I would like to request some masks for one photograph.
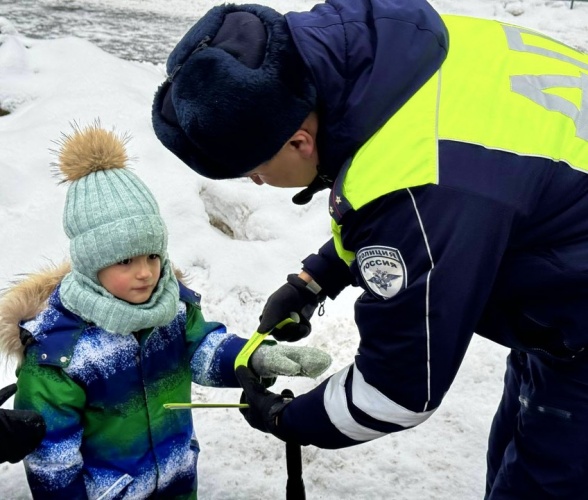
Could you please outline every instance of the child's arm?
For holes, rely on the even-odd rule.
[[[52,366],[40,366],[28,355],[18,374],[18,389],[15,399],[15,408],[37,411],[44,417],[46,424],[46,434],[39,447],[24,460],[27,479],[34,498],[65,498],[86,499],[87,495],[82,473],[83,462],[80,451],[83,431],[81,423],[81,412],[85,403],[85,395],[82,389],[76,384],[60,369]]]
[[[187,337],[197,342],[197,346],[191,358],[192,381],[201,385],[220,387],[240,387],[235,375],[235,359],[245,344],[246,340],[227,332],[224,326],[217,323],[209,323],[205,322],[198,307],[188,304],[187,315]],[[285,346],[272,341],[265,341],[253,353],[249,361],[249,365],[256,375],[271,380],[280,375],[291,376],[305,376],[315,378],[322,373],[330,366],[331,358],[327,353],[312,347]]]
[[[190,365],[192,373],[192,381],[200,385],[218,387],[240,387],[234,372],[234,361],[237,355],[246,343],[246,339],[241,338],[234,334],[226,332],[225,326],[216,322],[206,322],[198,305],[187,303],[186,338],[189,344],[190,358]]]

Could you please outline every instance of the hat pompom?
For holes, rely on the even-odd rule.
[[[97,122],[84,128],[75,125],[72,134],[64,134],[58,142],[59,148],[57,165],[63,176],[63,181],[76,181],[94,172],[126,167],[128,160],[125,146],[129,139],[128,135],[119,135],[114,132],[101,128],[100,123]]]
[[[59,159],[52,167],[63,177],[62,182],[68,182],[63,218],[64,231],[70,240],[70,253],[73,271],[82,274],[99,285],[97,274],[99,270],[133,256],[155,254],[164,258],[167,254],[167,231],[154,196],[141,179],[126,166],[128,159],[125,147],[131,137],[127,134],[121,135],[101,127],[97,119],[93,124],[83,127],[74,123],[72,133],[64,133],[56,143],[60,148],[55,152]]]

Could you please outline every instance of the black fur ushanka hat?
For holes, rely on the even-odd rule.
[[[161,142],[193,170],[208,178],[223,179],[239,177],[272,158],[295,132],[316,105],[316,90],[291,37],[285,17],[268,6],[227,4],[211,9],[188,31],[171,53],[167,62],[168,77],[155,94],[152,112],[154,130]]]

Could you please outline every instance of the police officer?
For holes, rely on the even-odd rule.
[[[360,343],[352,364],[312,390],[290,401],[264,389],[246,368],[237,371],[251,407],[243,413],[252,426],[289,441],[329,448],[352,446],[415,426],[433,415],[453,381],[474,332],[510,348],[503,395],[489,438],[487,499],[586,498],[588,487],[588,242],[588,56],[535,31],[495,21],[437,14],[425,0],[328,0],[309,11],[281,14],[260,5],[226,5],[210,10],[181,40],[168,58],[168,78],[157,92],[153,107],[154,130],[162,143],[196,172],[215,180],[247,176],[257,183],[283,187],[306,187],[293,200],[304,204],[318,189],[330,188],[329,205],[333,237],[319,251],[303,260],[303,268],[267,299],[258,331],[267,332],[294,311],[302,320],[274,333],[277,340],[294,341],[310,333],[309,319],[319,302],[352,284],[364,289],[354,308]]]

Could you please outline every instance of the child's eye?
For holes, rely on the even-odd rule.
[[[150,254],[149,257],[150,260],[153,260],[160,259],[160,256],[157,254]]]
[[[132,261],[132,259],[128,258],[129,259],[124,259],[116,264],[120,265],[127,265],[131,263]]]

